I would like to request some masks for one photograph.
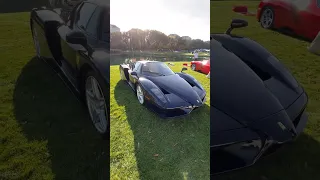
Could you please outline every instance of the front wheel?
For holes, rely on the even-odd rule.
[[[196,69],[196,64],[192,64],[191,67],[191,68],[194,72]]]
[[[140,104],[144,104],[145,100],[144,99],[144,93],[141,86],[139,84],[136,86],[136,90],[137,98]]]
[[[86,103],[89,113],[91,119],[95,127],[99,134],[101,134],[105,139],[107,135],[109,127],[109,115],[108,109],[109,100],[105,97],[108,97],[109,92],[106,92],[107,86],[106,88],[104,84],[102,78],[99,77],[95,72],[91,71],[86,75],[85,82],[85,93]]]
[[[273,27],[274,22],[275,18],[275,15],[273,9],[269,7],[266,7],[262,12],[260,18],[260,24],[263,28],[268,29],[274,28]]]

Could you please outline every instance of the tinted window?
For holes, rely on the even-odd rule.
[[[93,14],[87,26],[86,31],[91,35],[95,37],[98,37],[98,31],[99,27],[100,17],[101,12],[99,8],[97,8]]]
[[[142,73],[148,75],[165,76],[169,75],[173,75],[174,73],[165,63],[161,62],[149,62],[144,64],[143,63],[142,69]]]
[[[84,3],[81,8],[78,14],[76,22],[77,26],[84,29],[86,28],[88,22],[96,8],[96,5],[89,3]]]
[[[317,7],[320,8],[320,0],[317,0]]]

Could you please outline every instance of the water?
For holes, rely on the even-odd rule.
[[[110,65],[118,65],[124,63],[126,59],[136,59],[137,61],[140,60],[152,60],[166,62],[184,61],[189,62],[193,60],[193,56],[178,54],[180,55],[175,55],[169,54],[171,55],[159,54],[156,55],[152,54],[147,55],[145,54],[141,55],[133,54],[123,54],[119,55],[111,55],[110,58]],[[199,57],[198,60],[201,60],[210,57]]]

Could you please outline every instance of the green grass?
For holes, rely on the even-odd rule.
[[[229,26],[232,18],[244,18],[249,22],[249,26],[241,29],[235,29],[232,33],[248,37],[258,42],[265,47],[272,53],[281,60],[294,75],[304,88],[309,96],[309,101],[307,109],[309,120],[306,128],[304,132],[293,144],[289,144],[270,157],[266,157],[253,166],[242,170],[236,171],[219,176],[214,177],[214,179],[265,179],[272,180],[289,179],[293,180],[310,179],[320,179],[319,166],[320,168],[320,90],[320,57],[312,54],[307,51],[309,43],[279,33],[274,31],[262,29],[254,17],[249,17],[236,14],[232,10],[233,5],[247,5],[251,11],[255,11],[259,2],[242,1],[214,2],[211,1],[211,33],[223,33]]]
[[[111,179],[144,179],[148,180],[155,179],[175,180],[184,179],[209,179],[209,159],[210,155],[209,150],[209,118],[210,114],[209,109],[210,96],[208,94],[206,105],[196,110],[187,116],[173,119],[161,119],[154,113],[145,107],[140,105],[134,93],[128,85],[120,79],[118,66],[111,66],[110,105],[111,116],[110,151],[110,167]],[[210,92],[210,80],[206,78],[206,75],[188,70],[185,72],[189,73],[202,83],[207,92]],[[171,66],[175,72],[181,71],[182,66],[182,62],[175,62],[175,66]],[[159,156],[155,157],[156,153]]]
[[[0,180],[27,179],[33,179],[37,180],[48,179],[105,179],[108,177],[109,167],[108,142],[102,141],[99,135],[97,135],[84,107],[77,100],[73,94],[67,89],[59,78],[48,66],[41,61],[34,58],[34,50],[29,25],[29,13],[17,13],[13,14],[0,14],[0,53],[1,55],[0,66],[1,71],[0,76]]]

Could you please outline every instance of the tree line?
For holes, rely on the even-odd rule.
[[[155,30],[150,30],[132,29],[126,32],[115,32],[111,33],[111,49],[124,50],[131,50],[154,51],[179,51],[183,50],[192,51],[196,49],[210,49],[210,41],[204,41],[200,39],[192,39],[187,36],[181,36],[174,34],[167,35],[159,31]]]

